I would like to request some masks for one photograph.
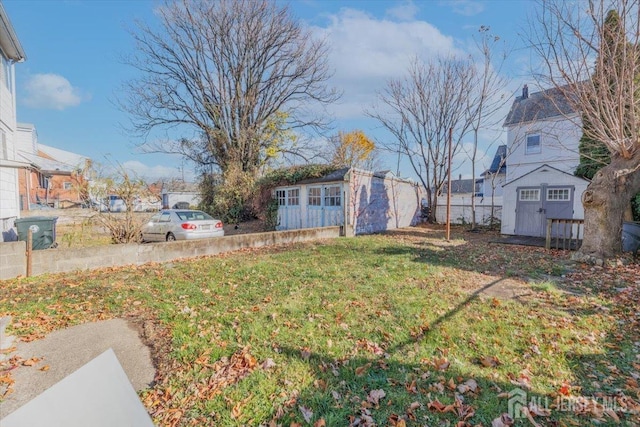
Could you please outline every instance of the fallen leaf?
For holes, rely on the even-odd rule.
[[[303,417],[307,423],[309,423],[313,417],[313,412],[308,408],[304,406],[300,405],[299,408],[300,412],[301,412]]]
[[[379,400],[385,397],[386,393],[381,389],[375,389],[377,390],[372,390],[367,397],[367,401],[375,405],[379,405]]]
[[[499,417],[497,418],[492,421],[492,427],[508,427],[513,426],[514,422],[514,421],[509,414],[505,413],[504,413]]]
[[[326,423],[324,419],[323,418],[319,418],[313,425],[315,427],[326,427]]]
[[[24,360],[22,363],[23,366],[33,366],[40,361],[40,359],[35,357],[27,360]]]
[[[50,368],[50,366],[49,365],[45,365],[38,370],[45,372],[49,370]]]

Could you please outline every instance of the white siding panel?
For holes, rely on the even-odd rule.
[[[571,119],[562,117],[553,119],[538,121],[520,125],[509,126],[508,131],[507,183],[535,169],[543,164],[547,164],[570,174],[574,172],[579,162],[579,142],[582,132],[579,118]],[[525,154],[526,138],[530,134],[539,134],[541,138],[541,151],[537,154]]]

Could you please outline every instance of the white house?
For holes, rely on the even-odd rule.
[[[18,170],[29,165],[16,159],[15,136],[17,125],[16,114],[15,63],[24,61],[26,56],[3,7],[0,2],[0,231],[2,235],[0,241],[11,240],[15,239],[13,228],[15,219],[20,216]]]
[[[507,159],[506,182],[503,187],[503,204],[501,230],[503,234],[545,237],[547,219],[584,219],[584,212],[581,197],[589,182],[573,175],[579,163],[579,141],[582,135],[582,129],[580,116],[560,90],[554,88],[529,95],[526,84],[521,96],[516,98],[504,123],[507,130]]]
[[[277,186],[273,193],[278,203],[278,230],[284,230],[331,226],[343,226],[346,233],[364,234],[377,232],[415,225],[420,220],[420,191],[416,183],[397,177],[388,171],[373,172],[352,168],[342,168],[320,178],[306,180],[290,185]]]

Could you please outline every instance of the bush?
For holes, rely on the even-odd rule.
[[[223,176],[221,182],[216,182],[215,178],[209,177],[203,177],[201,184],[203,199],[200,208],[226,223],[236,223],[253,218],[249,201],[253,193],[254,183],[254,178],[248,173],[235,169],[230,169]]]

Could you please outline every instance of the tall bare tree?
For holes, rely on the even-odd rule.
[[[498,52],[497,48],[501,38],[490,33],[490,28],[482,25],[479,30],[481,37],[476,42],[476,46],[480,55],[481,60],[477,66],[476,81],[472,86],[472,90],[466,102],[466,111],[473,135],[473,146],[470,155],[472,170],[472,176],[475,180],[476,172],[476,164],[478,148],[478,135],[481,130],[495,127],[502,118],[497,115],[510,100],[504,91],[508,84],[508,79],[500,72],[506,58],[506,51]],[[471,228],[474,229],[476,225],[476,212],[475,181],[471,198],[472,209]]]
[[[462,139],[468,132],[471,122],[466,112],[468,98],[476,78],[476,70],[471,60],[450,57],[436,59],[426,64],[415,60],[408,69],[408,74],[405,78],[390,80],[387,85],[378,95],[379,104],[366,114],[378,121],[396,140],[384,144],[386,149],[406,156],[419,178],[431,206],[429,221],[433,222],[436,217],[437,197],[442,191],[448,173],[447,162],[450,129],[454,130],[453,151],[457,152]]]
[[[640,190],[640,0],[591,0],[587,2],[566,2],[562,0],[542,0],[536,26],[532,27],[530,38],[545,67],[544,73],[539,76],[543,83],[554,86],[574,102],[576,110],[582,112],[581,122],[589,123],[583,129],[586,137],[604,144],[611,155],[611,163],[597,172],[582,197],[585,213],[585,229],[583,245],[576,258],[586,260],[602,259],[614,256],[621,251],[621,231],[624,214],[633,196]],[[618,18],[612,19],[613,10]]]
[[[288,129],[303,127],[321,127],[326,123],[313,112],[315,104],[327,104],[337,99],[339,94],[325,85],[330,76],[326,42],[314,38],[292,15],[287,7],[270,0],[169,0],[156,10],[160,25],[153,27],[140,23],[132,33],[137,49],[126,61],[141,73],[139,77],[125,84],[126,94],[119,104],[132,116],[132,130],[143,136],[153,130],[179,128],[185,135],[190,129],[196,138],[187,137],[147,146],[147,150],[181,154],[205,169],[217,168],[224,174],[230,167],[253,176],[265,161],[281,150]]]

